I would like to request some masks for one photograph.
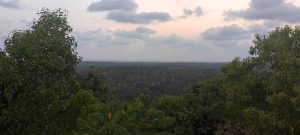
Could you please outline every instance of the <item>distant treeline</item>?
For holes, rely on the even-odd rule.
[[[141,93],[145,93],[154,97],[156,96],[169,95],[179,95],[186,94],[191,87],[194,83],[198,83],[220,74],[221,67],[227,63],[181,63],[173,62],[175,63],[153,62],[98,62],[84,61],[77,65],[77,70],[81,75],[85,74],[89,71],[90,67],[94,66],[102,74],[104,78],[108,83],[110,87],[117,97],[126,100],[132,101],[135,97]]]

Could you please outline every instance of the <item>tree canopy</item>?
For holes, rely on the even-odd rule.
[[[75,75],[75,65],[80,62],[80,58],[77,54],[76,49],[77,44],[71,35],[72,29],[67,22],[67,16],[63,10],[51,11],[47,9],[42,9],[39,13],[39,19],[35,20],[30,28],[26,30],[16,30],[4,42],[5,49],[3,55],[0,56],[1,68],[0,72],[1,80],[0,78],[1,103],[5,103],[1,107],[1,129],[4,133],[11,134],[56,134],[65,132],[63,126],[67,124],[63,120],[66,114],[65,109],[70,96],[80,88],[76,84]]]
[[[225,113],[223,117],[227,119],[226,122],[234,123],[243,126],[242,122],[247,125],[248,134],[261,134],[270,135],[289,134],[294,135],[300,133],[300,113],[299,106],[300,100],[299,85],[300,65],[299,67],[300,53],[300,29],[299,25],[294,28],[287,26],[281,28],[277,28],[269,33],[256,35],[254,42],[255,46],[251,47],[249,52],[251,56],[244,59],[237,58],[223,68],[223,75],[214,80],[203,83],[199,90],[217,91],[221,94],[220,98],[225,102],[221,106],[224,110]],[[218,86],[212,85],[218,82]]]

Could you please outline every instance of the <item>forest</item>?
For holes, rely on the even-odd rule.
[[[163,67],[147,66],[140,68],[135,64],[129,68],[117,66],[105,69],[92,67],[79,73],[77,66],[82,60],[77,51],[77,42],[71,34],[73,29],[68,24],[66,11],[62,10],[55,10],[43,9],[38,13],[39,18],[33,22],[29,29],[13,31],[5,40],[4,47],[0,52],[0,132],[4,135],[300,135],[300,26],[289,26],[279,27],[267,33],[254,35],[253,45],[249,50],[249,58],[234,58],[232,62],[214,66],[223,68],[219,70],[207,66],[194,67],[186,71],[178,70],[179,74],[184,74],[184,78],[174,80],[177,85],[189,84],[183,81],[190,79],[192,83],[188,91],[181,90],[154,95],[148,92],[133,94],[134,97],[119,98],[112,90],[127,88],[131,91],[139,86],[112,86],[124,80],[129,85],[132,81],[141,79],[142,83],[135,83],[146,85],[148,80],[144,78],[126,79],[133,77],[142,77],[133,72],[151,72],[155,74],[147,73],[138,74],[156,78],[160,74],[158,82],[162,82],[163,77],[173,74],[164,68],[181,68],[180,64],[176,66],[163,65]],[[118,80],[108,78],[105,81],[105,74],[123,77]],[[164,87],[159,91],[174,89]],[[183,86],[173,86],[183,89]],[[200,81],[194,84],[192,81]]]
[[[142,93],[147,94],[152,97],[167,95],[182,95],[187,93],[190,89],[194,83],[198,83],[218,75],[220,74],[221,67],[227,63],[193,63],[165,62],[99,62],[83,61],[77,65],[77,72],[82,76],[86,76],[90,70],[95,70],[99,72],[101,77],[108,83],[105,83],[110,87],[114,94],[117,98],[129,101],[133,101],[135,97]]]

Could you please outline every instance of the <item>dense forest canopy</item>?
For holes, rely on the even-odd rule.
[[[67,22],[67,16],[63,10],[54,10],[42,9],[39,13],[39,19],[35,20],[29,30],[15,31],[5,40],[5,47],[0,54],[0,130],[2,135],[141,135],[209,135],[213,134],[220,135],[234,135],[238,134],[245,135],[300,135],[300,27],[285,26],[261,35],[255,35],[254,46],[249,49],[250,57],[243,59],[237,58],[223,67],[220,75],[197,84],[191,86],[190,92],[180,96],[173,96],[169,95],[153,98],[147,94],[140,94],[131,102],[122,101],[116,98],[97,68],[92,68],[83,75],[77,75],[75,67],[81,60],[76,51],[77,44],[71,33],[72,29]]]
[[[115,96],[121,99],[129,101],[133,101],[135,97],[142,93],[150,95],[152,97],[167,95],[182,95],[187,93],[190,89],[194,83],[198,83],[208,79],[216,76],[220,74],[221,67],[227,63],[191,63],[151,62],[99,62],[83,61],[77,65],[77,72],[83,76],[91,69],[91,66],[99,71],[103,77],[103,79],[107,81],[107,83],[112,90]]]

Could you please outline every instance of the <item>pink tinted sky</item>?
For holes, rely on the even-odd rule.
[[[193,61],[197,62],[202,61],[229,61],[236,57],[246,57],[248,49],[252,44],[251,42],[255,33],[261,33],[269,31],[273,29],[277,26],[290,25],[297,25],[300,21],[300,4],[300,0],[75,0],[0,0],[0,36],[5,38],[12,30],[28,28],[34,18],[37,18],[36,12],[44,7],[52,9],[62,8],[68,10],[70,24],[74,29],[73,34],[79,43],[78,50],[80,55],[86,60],[115,61]],[[120,2],[136,5],[132,10],[124,10]],[[117,17],[113,19],[109,18],[109,14],[117,11]],[[184,14],[183,9],[188,9],[192,11],[191,15]],[[165,17],[158,13],[168,14],[170,18],[164,20],[160,17]],[[202,12],[198,17],[194,9],[200,8]],[[150,13],[151,17],[147,16],[143,18],[141,13]],[[92,5],[97,5],[93,11],[88,9]],[[0,47],[3,48],[3,39],[2,37]],[[130,16],[124,18],[118,14]],[[228,19],[229,14],[233,18]]]

